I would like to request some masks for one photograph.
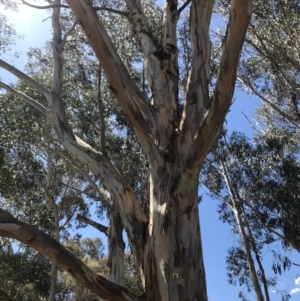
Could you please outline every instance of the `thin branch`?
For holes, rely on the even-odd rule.
[[[50,91],[42,85],[16,68],[4,61],[0,59],[0,67],[4,68],[6,70],[14,75],[21,80],[25,82],[32,87],[36,89],[48,99],[49,95],[50,95]]]
[[[43,9],[60,8],[65,8],[69,9],[71,8],[67,5],[59,4],[61,5],[51,4],[53,5],[40,6],[31,4],[23,0],[22,1],[22,3],[30,7],[38,9]],[[105,7],[104,6],[102,7],[95,7],[93,8],[97,11],[107,11],[118,14],[123,16],[128,17],[128,13],[126,12],[114,9]]]
[[[61,5],[63,4],[58,5],[54,4],[50,5],[40,6],[31,4],[23,0],[22,1],[22,3],[30,7],[38,9],[47,9],[60,7],[61,8],[69,8],[67,9],[71,8],[67,5]]]
[[[114,9],[105,7],[95,7],[93,8],[97,11],[106,11],[110,12],[126,17],[128,17],[128,13],[126,12]]]
[[[50,259],[50,261],[58,265],[65,271],[72,275],[75,280],[101,298],[110,301],[141,301],[142,299],[132,294],[125,288],[109,281],[105,278],[93,272],[79,259],[51,236],[27,224],[20,221],[4,210],[0,208],[0,236],[12,238],[34,249],[44,256]]]
[[[282,241],[284,241],[289,244],[293,246],[299,253],[300,251],[300,247],[297,245],[290,239],[283,235],[266,224],[265,219],[263,216],[256,207],[252,205],[248,202],[245,199],[245,205],[252,209],[253,211],[261,222],[262,227],[266,228],[268,231],[274,234],[279,237]]]
[[[80,215],[78,214],[76,218],[79,221],[86,224],[91,226],[95,228],[100,231],[100,232],[106,234],[104,235],[108,236],[108,233],[109,227],[107,227],[88,218],[82,215]]]
[[[177,13],[178,11],[178,15],[180,15],[180,14],[191,2],[191,0],[187,0],[178,10]]]
[[[300,128],[300,125],[295,122],[294,118],[290,115],[281,110],[279,107],[266,98],[255,89],[254,88],[251,84],[250,82],[246,83],[240,78],[238,77],[237,79],[243,84],[247,87],[258,97],[263,101],[269,105],[277,112],[283,117],[291,122],[295,125]]]
[[[23,99],[27,103],[35,108],[47,118],[50,119],[50,113],[48,109],[41,104],[35,100],[31,98],[25,94],[21,92],[16,90],[2,82],[0,82],[0,87],[4,88],[6,90],[14,95]]]
[[[58,154],[72,165],[88,182],[100,195],[102,199],[107,205],[111,206],[111,196],[109,192],[103,188],[100,187],[96,184],[85,170],[71,158],[65,154],[61,152],[58,152]]]
[[[73,34],[74,31],[76,26],[78,23],[76,20],[73,25],[71,27],[65,34],[62,39],[62,41],[60,47],[64,47],[65,43],[66,45],[67,39],[68,37]]]
[[[99,64],[99,68],[97,72],[97,94],[96,96],[98,109],[99,117],[100,137],[99,135],[100,145],[100,150],[103,154],[107,155],[107,153],[105,147],[105,140],[106,136],[105,133],[106,129],[105,124],[104,113],[103,102],[101,94],[102,86],[101,88],[102,82],[102,69],[101,64]]]

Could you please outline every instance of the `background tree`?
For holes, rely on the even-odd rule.
[[[291,263],[286,254],[282,254],[282,248],[279,253],[274,246],[280,241],[285,251],[294,248],[298,251],[297,240],[299,223],[297,221],[298,211],[299,185],[299,163],[295,152],[294,142],[287,139],[271,139],[260,134],[256,135],[253,144],[242,134],[234,133],[228,138],[225,132],[216,145],[215,149],[210,153],[205,167],[202,172],[202,181],[208,188],[212,196],[220,200],[219,211],[222,221],[229,223],[233,233],[239,233],[240,239],[240,246],[230,249],[227,259],[229,281],[236,284],[236,278],[240,285],[244,283],[249,290],[254,286],[257,296],[257,300],[269,300],[268,287],[276,285],[275,277],[267,278],[262,262],[262,255],[265,250],[274,248],[273,252],[273,269],[276,274],[280,274],[290,267]],[[283,294],[283,300],[287,299],[289,295]]]

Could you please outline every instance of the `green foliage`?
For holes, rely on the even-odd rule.
[[[50,285],[50,280],[49,276],[50,268],[50,261],[37,254],[33,256],[28,256],[24,253],[20,253],[10,254],[2,250],[0,252],[0,261],[1,279],[0,288],[9,296],[11,300],[26,301],[39,301],[43,298],[47,298],[49,293]]]

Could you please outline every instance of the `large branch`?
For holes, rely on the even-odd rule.
[[[145,15],[143,9],[142,5],[140,0],[125,0],[126,5],[129,12],[129,21],[133,28],[135,35],[137,41],[143,53],[144,61],[145,75],[149,84],[149,87],[152,94],[155,94],[155,83],[158,79],[155,73],[159,68],[157,59],[151,55],[156,51],[158,46],[153,36],[152,32]]]
[[[190,31],[192,51],[191,69],[188,77],[185,102],[182,120],[180,126],[180,131],[182,132],[185,146],[190,145],[199,126],[204,117],[209,105],[209,82],[210,70],[211,44],[209,34],[209,28],[214,4],[214,0],[202,0],[198,1],[192,1],[190,17]]]
[[[203,120],[199,126],[194,138],[192,145],[186,158],[187,162],[187,168],[191,170],[191,172],[198,172],[218,133],[224,121],[226,115],[232,103],[237,74],[237,70],[241,53],[247,30],[251,17],[251,0],[232,0],[231,3],[230,16],[226,34],[224,41],[218,76],[213,96]],[[198,168],[194,168],[195,164]]]
[[[15,239],[24,244],[34,249],[46,257],[59,266],[65,271],[71,274],[74,279],[100,297],[110,301],[140,301],[141,299],[128,291],[128,290],[109,281],[105,278],[93,272],[68,250],[49,235],[48,235],[41,231],[20,221],[2,209],[0,209],[0,236]]]
[[[162,38],[160,44],[155,41],[146,17],[140,0],[125,0],[129,14],[129,19],[134,31],[136,39],[142,51],[145,74],[152,95],[151,102],[157,112],[155,116],[156,121],[152,133],[160,149],[166,152],[175,130],[178,126],[178,76],[177,55],[176,26],[178,18],[177,5],[178,1],[174,0],[165,2],[162,26]]]
[[[83,28],[92,47],[106,74],[108,82],[112,91],[113,91],[120,106],[125,114],[128,118],[143,148],[148,155],[153,157],[158,152],[152,138],[151,128],[155,128],[153,114],[150,105],[134,83],[131,78],[127,70],[111,40],[97,15],[89,0],[77,0],[79,1],[66,0],[75,15],[76,18]]]
[[[0,67],[4,68],[6,70],[17,77],[18,78],[25,82],[29,85],[34,88],[47,98],[50,94],[50,91],[42,85],[24,73],[13,66],[4,61],[0,59]]]

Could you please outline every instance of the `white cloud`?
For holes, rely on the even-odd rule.
[[[298,276],[295,280],[295,284],[298,285],[300,285],[300,276]]]
[[[290,295],[292,295],[300,292],[300,288],[294,288],[290,291]]]
[[[272,292],[270,293],[277,293],[277,291],[273,289],[268,291]]]

